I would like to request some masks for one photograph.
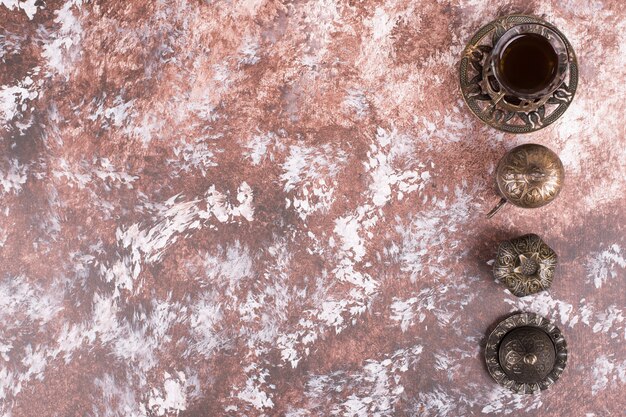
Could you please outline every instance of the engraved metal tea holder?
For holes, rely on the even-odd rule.
[[[472,112],[485,123],[499,130],[512,133],[526,133],[536,131],[553,123],[564,113],[573,99],[578,83],[578,67],[576,57],[571,44],[557,28],[541,19],[535,17],[522,15],[511,15],[497,19],[480,29],[466,46],[460,65],[460,85],[463,98]],[[558,57],[557,72],[551,83],[539,92],[527,94],[509,89],[499,75],[497,68],[501,50],[513,36],[528,33],[538,34],[548,40]]]
[[[524,208],[536,208],[546,205],[555,199],[559,194],[564,182],[564,169],[561,161],[555,153],[546,147],[538,144],[525,144],[510,150],[500,161],[496,169],[496,184],[501,197],[500,201],[487,215],[488,219],[494,215],[507,203]]]
[[[558,380],[562,374],[566,365],[568,356],[567,345],[562,333],[556,326],[546,319],[534,313],[522,313],[511,316],[500,322],[488,337],[485,349],[485,359],[489,373],[499,384],[517,393],[531,394],[548,388]]]

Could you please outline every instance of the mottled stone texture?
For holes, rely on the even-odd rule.
[[[626,11],[622,1],[425,1],[417,0],[379,1],[164,1],[0,0],[0,415],[5,416],[424,416],[507,415],[622,416],[626,394],[626,196],[626,105]],[[505,135],[483,125],[464,106],[457,83],[457,65],[465,44],[476,30],[494,18],[514,11],[541,16],[562,29],[576,49],[581,69],[578,95],[562,118],[546,129],[524,136]],[[482,359],[485,336],[498,320],[515,311],[532,311],[550,318],[565,332],[571,356],[562,379],[549,391],[536,396],[514,396],[492,382]],[[493,186],[493,169],[506,150],[525,142],[542,143],[560,154],[566,169],[566,187],[554,203],[531,212],[509,206],[490,221],[484,215],[498,199]],[[535,231],[559,254],[560,263],[551,291],[519,299],[492,280],[491,265],[499,241]]]

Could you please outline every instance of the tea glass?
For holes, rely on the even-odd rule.
[[[496,43],[489,57],[489,63],[491,71],[497,83],[499,88],[507,97],[506,101],[510,103],[518,102],[523,103],[535,102],[551,95],[563,82],[567,73],[568,67],[568,50],[565,41],[555,32],[546,26],[538,23],[527,23],[514,26],[503,33]],[[544,88],[531,92],[518,90],[507,83],[505,78],[500,71],[500,62],[503,56],[505,50],[515,38],[527,34],[533,34],[538,35],[547,40],[557,56],[556,70],[554,75]]]

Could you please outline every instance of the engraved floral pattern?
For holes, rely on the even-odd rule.
[[[530,383],[539,381],[545,377],[553,367],[555,360],[555,354],[554,347],[548,335],[542,330],[532,327],[515,329],[507,334],[503,340],[499,350],[500,363],[506,373],[514,379]]]
[[[498,187],[506,199],[513,204],[521,207],[530,208],[540,207],[554,200],[559,193],[563,183],[564,175],[563,165],[556,154],[544,146],[533,144],[525,144],[510,151],[499,163],[496,174]]]
[[[506,286],[514,295],[521,297],[539,292],[550,288],[557,263],[557,254],[535,234],[528,234],[512,240],[501,243],[494,266],[494,277],[506,285]]]

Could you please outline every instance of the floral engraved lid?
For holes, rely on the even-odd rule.
[[[496,183],[502,198],[500,203],[486,216],[491,217],[507,202],[522,208],[535,208],[543,206],[554,200],[560,192],[564,181],[564,169],[560,158],[552,151],[544,146],[536,144],[525,144],[510,150],[500,161],[496,170]]]
[[[500,384],[518,393],[532,393],[547,389],[559,379],[566,365],[568,355],[566,342],[560,330],[553,324],[545,318],[533,313],[521,313],[509,317],[499,323],[489,336],[485,350],[485,358],[488,370],[492,377]]]
[[[557,255],[537,234],[529,234],[511,240],[502,242],[499,247],[493,269],[494,277],[508,288],[514,295],[521,297],[536,293],[547,289],[551,287],[557,263]]]

